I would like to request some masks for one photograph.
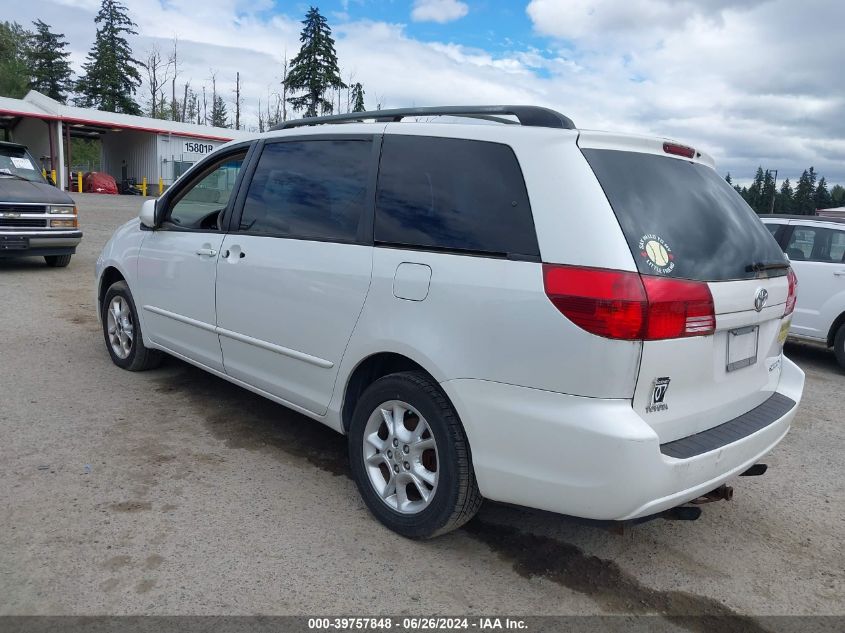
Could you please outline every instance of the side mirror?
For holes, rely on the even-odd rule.
[[[143,204],[139,216],[141,223],[145,226],[152,229],[156,228],[156,221],[155,212],[156,202],[155,198],[150,200],[146,200]]]

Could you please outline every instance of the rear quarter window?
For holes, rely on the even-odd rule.
[[[731,186],[711,168],[694,162],[651,154],[614,150],[582,149],[583,153],[597,177],[616,215],[640,272],[646,274],[705,281],[718,281],[755,278],[752,265],[785,262],[784,255],[771,233]],[[786,269],[768,270],[769,277],[786,274]]]
[[[491,142],[415,136],[386,135],[383,142],[378,182],[375,222],[375,239],[376,243],[497,256],[539,257],[539,250],[526,188],[517,158],[509,146]]]

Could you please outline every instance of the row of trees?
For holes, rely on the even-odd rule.
[[[150,49],[143,60],[135,60],[128,38],[137,34],[136,27],[120,0],[102,0],[100,10],[95,18],[96,36],[78,79],[74,77],[69,61],[68,43],[62,34],[53,32],[48,24],[37,19],[31,32],[16,23],[0,22],[0,95],[21,97],[30,89],[35,89],[63,103],[70,99],[78,105],[114,112],[146,115],[157,118],[240,129],[242,125],[241,73],[236,73],[232,103],[217,90],[217,72],[210,71],[210,90],[205,83],[195,90],[190,79],[176,84],[182,72],[178,50],[178,40],[174,38],[172,50],[164,55],[157,45]],[[263,131],[288,118],[290,112],[311,116],[343,111],[352,112],[365,111],[364,87],[350,74],[348,83],[342,80],[330,26],[317,8],[311,7],[305,17],[300,37],[301,49],[290,62],[284,54],[279,90],[268,93],[266,101],[258,104],[258,129]],[[143,83],[149,96],[146,109],[136,102],[136,94]],[[234,105],[230,121],[229,104]]]
[[[778,188],[775,180],[776,172],[759,168],[751,185],[741,187],[734,184],[734,188],[757,213],[780,213],[804,215],[813,215],[817,209],[822,209],[845,206],[845,187],[838,184],[829,189],[825,177],[819,178],[813,166],[803,172],[794,188],[787,177]],[[726,181],[732,185],[731,175],[727,173]]]

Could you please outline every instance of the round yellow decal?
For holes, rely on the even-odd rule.
[[[672,273],[675,267],[675,257],[670,246],[662,237],[655,234],[646,234],[641,237],[638,244],[640,255],[645,258],[648,267],[658,274],[668,274]]]

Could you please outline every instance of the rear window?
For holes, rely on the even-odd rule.
[[[711,168],[697,163],[650,154],[611,150],[583,149],[583,153],[594,171],[617,217],[640,272],[646,274],[705,281],[748,279],[756,277],[753,265],[785,262],[785,258],[778,244],[757,216],[730,185]],[[769,276],[785,275],[786,269],[767,270]]]
[[[539,257],[539,250],[525,184],[516,156],[507,145],[481,141],[398,135],[386,135],[383,142],[378,183],[375,223],[375,241],[381,243],[485,255]]]

